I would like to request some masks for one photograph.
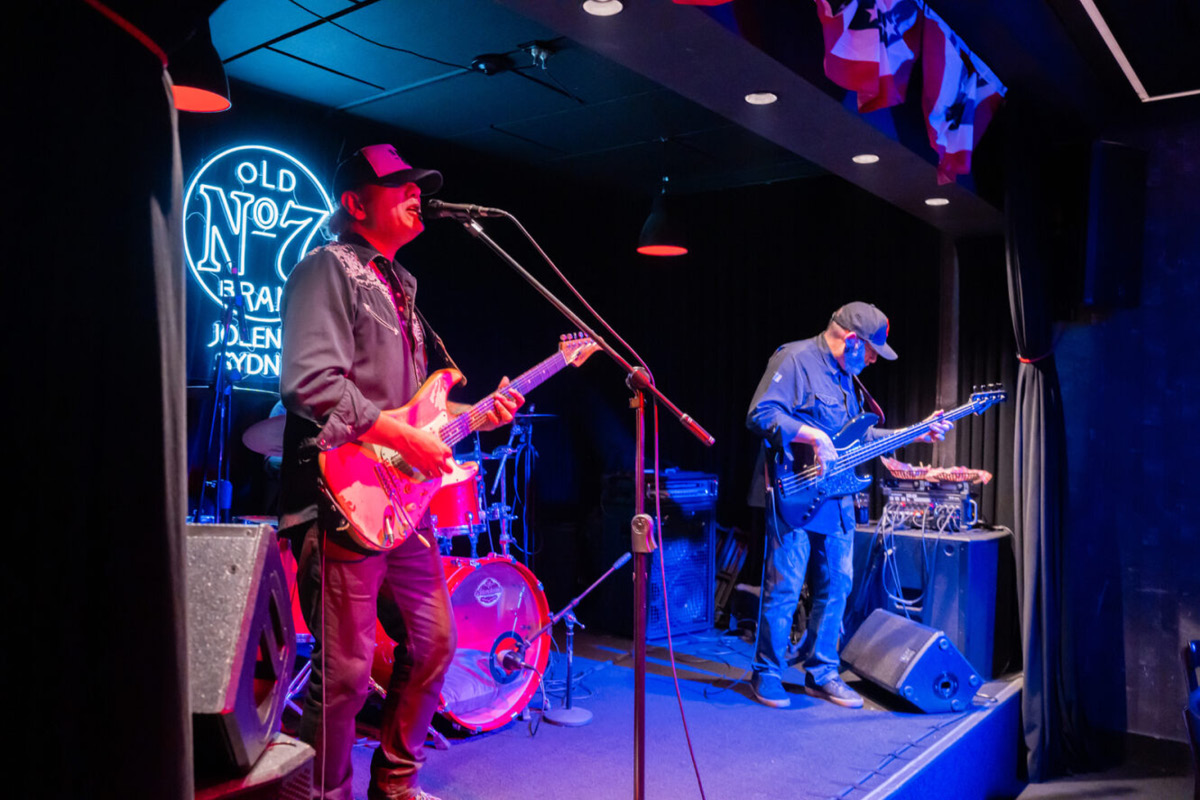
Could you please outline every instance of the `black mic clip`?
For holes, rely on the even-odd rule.
[[[444,218],[460,220],[469,220],[486,217],[495,217],[506,216],[506,212],[500,209],[470,204],[452,203],[431,198],[423,200],[421,215],[423,220],[428,220]]]

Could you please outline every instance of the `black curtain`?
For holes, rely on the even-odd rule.
[[[1063,553],[1066,462],[1064,413],[1055,359],[1050,288],[1060,251],[1052,222],[1058,215],[1051,204],[1064,193],[1044,140],[1033,138],[1048,126],[1031,118],[1018,99],[1010,99],[1008,183],[1005,205],[1008,285],[1013,326],[1020,363],[1012,403],[1016,413],[1013,467],[1014,527],[1018,548],[1017,566],[1024,659],[1023,724],[1030,780],[1039,781],[1084,768],[1085,730],[1078,701],[1080,688],[1074,663],[1074,636],[1067,611]]]
[[[27,712],[18,714],[15,797],[191,798],[193,791],[186,629],[184,320],[181,218],[182,172],[170,82],[161,57],[87,3],[32,3],[19,10],[23,51],[43,55],[13,83],[21,122],[9,131],[28,138],[12,147],[10,181],[21,190],[7,288],[20,336],[9,341],[29,348],[20,376],[7,386],[22,410],[8,420],[16,434],[18,507],[10,508],[9,587],[20,604],[9,607],[19,633],[8,660],[18,670],[11,695]],[[109,3],[165,50],[185,39],[191,25],[210,11],[196,3],[162,4],[129,0]]]

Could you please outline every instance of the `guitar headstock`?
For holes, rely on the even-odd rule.
[[[1007,398],[1007,394],[1002,384],[990,384],[982,386],[976,386],[967,404],[971,406],[971,412],[978,415],[996,403],[1004,402]]]
[[[579,366],[600,348],[591,338],[582,333],[561,335],[559,349],[568,365]]]

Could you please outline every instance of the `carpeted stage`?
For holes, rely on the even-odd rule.
[[[1017,797],[1023,787],[1017,778],[1020,675],[984,684],[974,706],[962,714],[923,714],[847,672],[843,676],[866,697],[866,708],[852,711],[802,694],[803,672],[794,668],[784,677],[794,701],[789,709],[769,709],[753,700],[745,679],[753,645],[715,630],[709,635],[676,636],[681,694],[707,798],[953,798],[957,799]],[[448,750],[431,750],[422,777],[424,789],[448,800],[502,800],[522,798],[627,798],[633,795],[633,731],[634,675],[630,641],[578,631],[576,641],[574,704],[594,712],[594,719],[584,727],[563,728],[540,721],[541,695],[535,698],[529,720],[518,720],[491,733],[469,736],[450,733]],[[688,752],[664,645],[648,647],[646,791],[647,798],[700,797]],[[355,798],[366,798],[370,757],[377,742],[366,736],[355,749]],[[567,660],[558,653],[546,673],[550,704],[561,705]]]

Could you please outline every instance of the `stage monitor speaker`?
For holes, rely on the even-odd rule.
[[[675,635],[711,630],[715,622],[715,508],[717,497],[717,477],[709,474],[676,471],[668,472],[662,481],[661,511],[663,528],[661,532],[662,550],[653,553],[649,562],[646,635],[648,639],[664,639],[668,636],[659,559],[665,564],[671,633]],[[632,477],[626,474],[606,476],[603,498],[603,518],[596,550],[601,563],[610,563],[631,547],[630,524],[634,510]],[[633,588],[629,571],[623,570],[604,583],[594,592],[589,614],[600,628],[629,637],[633,631]],[[654,514],[653,477],[646,478],[646,514]]]
[[[188,655],[195,760],[197,775],[245,773],[254,765],[278,729],[295,655],[295,637],[288,590],[273,526],[213,525],[187,525]]]
[[[965,710],[982,684],[982,679],[943,632],[877,608],[863,623],[843,649],[841,657],[850,669],[860,676],[904,699],[926,713],[940,713]]]
[[[1011,657],[1007,647],[996,648],[997,602],[1015,605],[1015,585],[1001,584],[1000,576],[1009,574],[1008,564],[1013,559],[1007,531],[973,529],[951,534],[914,530],[895,530],[887,540],[890,562],[884,566],[884,542],[874,526],[858,526],[855,536],[854,563],[854,586],[850,606],[854,611],[847,623],[847,633],[853,636],[858,622],[877,606],[898,614],[903,614],[934,629],[942,630],[985,680],[996,675],[995,663],[1005,666]],[[1007,569],[999,570],[1003,559]]]

